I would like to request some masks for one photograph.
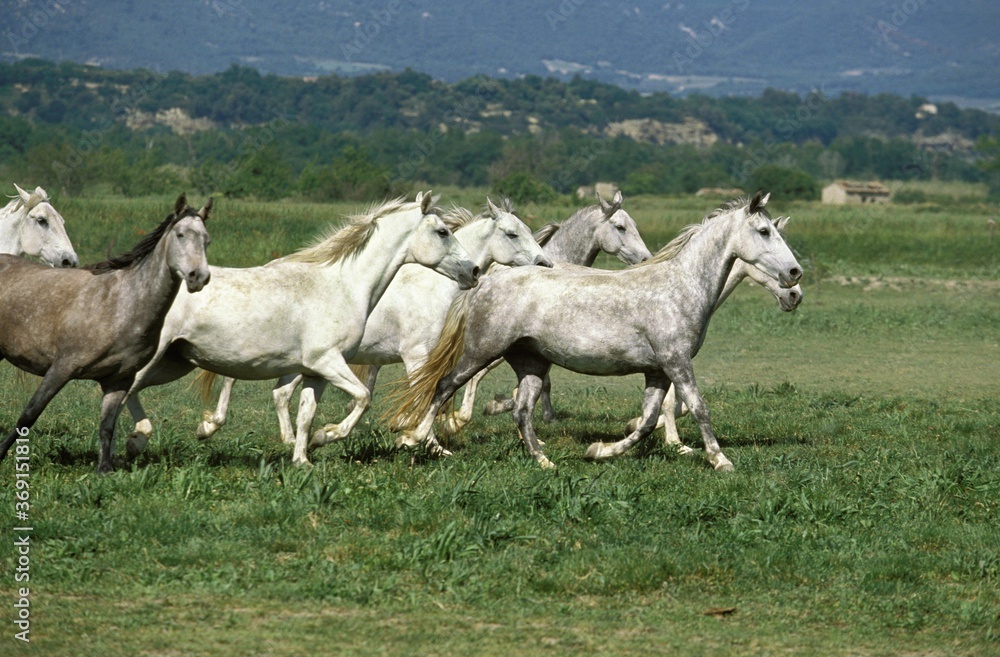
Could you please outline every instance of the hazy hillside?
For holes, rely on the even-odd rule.
[[[96,63],[113,68],[145,67],[159,71],[212,72],[238,62],[264,71],[293,75],[364,72],[383,67],[399,70],[408,67],[451,81],[480,73],[496,76],[535,74],[568,77],[576,74],[643,90],[720,93],[758,93],[768,86],[802,92],[820,87],[827,94],[850,90],[971,99],[1000,99],[1000,15],[993,0],[953,2],[863,0],[818,2],[727,0],[692,2],[586,0],[486,2],[482,0],[374,0],[279,3],[262,0],[177,0],[168,4],[120,0],[0,0],[4,18],[3,56],[8,60],[28,56]]]

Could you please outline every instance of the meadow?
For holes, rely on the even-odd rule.
[[[594,465],[580,459],[590,441],[616,439],[641,405],[640,377],[600,379],[553,372],[554,423],[536,425],[557,471],[541,471],[522,450],[511,418],[481,416],[484,401],[515,384],[506,366],[487,378],[472,424],[449,444],[455,456],[435,461],[394,452],[392,435],[379,419],[384,393],[350,439],[315,451],[311,470],[290,466],[290,449],[278,443],[267,381],[238,385],[228,426],[208,442],[193,436],[204,405],[185,381],[147,391],[143,398],[157,429],[145,453],[127,464],[122,439],[132,427],[127,417],[118,424],[119,471],[105,477],[95,474],[99,393],[95,383],[74,382],[53,402],[31,432],[30,645],[14,640],[18,591],[12,459],[0,464],[0,623],[4,654],[283,655],[471,655],[772,655],[1000,655],[1000,243],[991,239],[987,222],[996,210],[975,201],[855,208],[772,202],[772,211],[793,216],[786,237],[805,267],[804,301],[795,313],[781,313],[770,295],[747,284],[717,313],[694,367],[723,448],[737,470],[720,476],[699,456],[678,456],[655,439],[616,461]],[[292,251],[353,206],[220,200],[209,224],[213,264],[251,266]],[[56,201],[83,262],[128,249],[169,212],[173,199],[68,198]],[[718,204],[712,200],[638,197],[625,202],[653,250]],[[0,426],[10,426],[34,388],[0,363]],[[570,216],[570,204],[522,208],[532,227]],[[319,422],[339,420],[346,400],[331,390],[321,403]],[[444,190],[443,202],[474,206],[485,198],[476,190]],[[698,448],[698,431],[688,419],[679,421],[682,440]],[[384,385],[402,373],[395,367],[381,376]]]

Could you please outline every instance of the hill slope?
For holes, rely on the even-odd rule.
[[[991,0],[970,0],[960,3],[867,0],[822,2],[715,0],[691,3],[656,0],[568,0],[545,2],[513,0],[501,4],[476,0],[362,0],[351,2],[276,3],[263,0],[178,0],[167,6],[130,0],[65,0],[45,3],[0,0],[5,19],[3,55],[8,60],[28,56],[96,63],[115,68],[146,67],[161,71],[212,72],[238,62],[264,71],[292,75],[365,72],[384,67],[399,70],[410,67],[450,81],[476,74],[582,76],[646,90],[719,93],[758,93],[768,85],[800,92],[820,87],[826,94],[847,90],[987,99],[1000,98],[1000,16]]]

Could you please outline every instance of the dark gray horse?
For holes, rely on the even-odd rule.
[[[183,280],[190,292],[200,291],[210,280],[205,251],[210,240],[204,224],[210,214],[211,200],[198,211],[188,207],[184,194],[175,203],[174,212],[127,254],[81,269],[55,269],[8,255],[0,255],[0,360],[6,359],[19,368],[44,378],[12,430],[0,446],[1,460],[19,436],[24,438],[53,397],[72,379],[97,380],[103,394],[100,428],[99,472],[110,472],[113,434],[122,403],[136,375],[154,354],[166,314]]]
[[[614,444],[592,443],[584,458],[601,461],[619,455],[653,431],[668,387],[672,383],[700,426],[707,457],[716,470],[732,470],[732,463],[722,454],[710,423],[708,411],[695,383],[692,362],[704,339],[707,325],[737,257],[753,265],[788,288],[796,284],[803,273],[764,207],[768,197],[758,193],[752,199],[733,202],[686,230],[644,265],[615,272],[555,269],[513,269],[487,277],[475,293],[462,295],[464,302],[453,305],[440,340],[423,367],[416,372],[392,423],[409,431],[407,443],[423,442],[433,451],[444,453],[433,441],[430,429],[441,407],[461,385],[499,356],[505,357],[517,374],[519,385],[514,415],[521,438],[533,458],[543,467],[553,467],[540,447],[532,425],[531,413],[540,391],[542,380],[553,363],[580,373],[603,376],[642,373],[646,379],[642,423],[627,438]]]

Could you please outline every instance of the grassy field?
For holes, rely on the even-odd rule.
[[[656,441],[606,465],[581,461],[587,443],[619,437],[625,421],[639,411],[640,378],[597,379],[555,371],[553,394],[558,420],[538,428],[558,472],[543,472],[523,453],[509,417],[475,418],[446,461],[417,461],[392,451],[393,436],[378,422],[379,400],[351,439],[316,451],[311,471],[290,467],[290,450],[278,444],[267,383],[243,383],[236,389],[230,423],[210,442],[193,437],[203,405],[183,382],[146,392],[145,401],[158,430],[145,454],[108,477],[94,474],[99,396],[96,384],[74,382],[52,404],[31,433],[30,645],[14,640],[17,595],[13,463],[0,464],[0,609],[2,654],[129,655],[337,654],[342,655],[633,655],[979,655],[1000,654],[1000,244],[989,241],[990,208],[975,203],[854,209],[774,204],[793,218],[787,237],[807,269],[804,302],[796,313],[782,314],[769,294],[747,286],[716,315],[695,369],[724,450],[737,468],[730,476],[714,473],[700,456],[678,457]],[[212,262],[242,267],[294,250],[351,205],[258,204],[222,199],[210,223]],[[57,202],[84,262],[130,247],[170,211],[171,199],[68,199]],[[704,199],[626,199],[652,249],[714,206]],[[5,364],[0,366],[0,425],[10,426],[32,390]],[[533,227],[570,215],[569,205],[524,208]],[[478,406],[515,383],[508,367],[489,377]],[[339,420],[345,398],[328,392],[318,421]],[[443,201],[478,205],[482,194],[447,190]],[[697,447],[698,430],[684,419],[680,436]]]

